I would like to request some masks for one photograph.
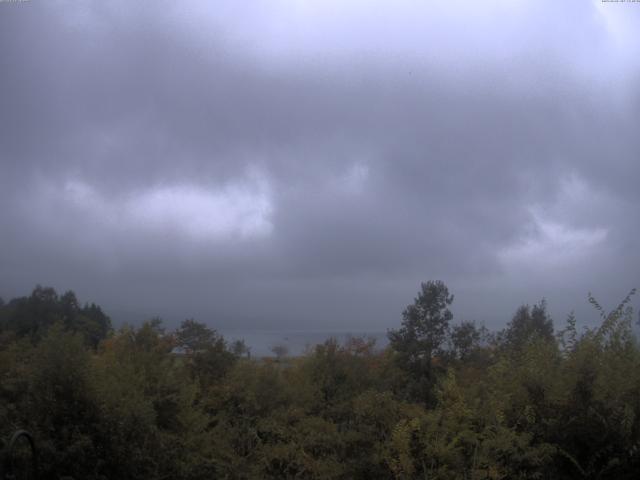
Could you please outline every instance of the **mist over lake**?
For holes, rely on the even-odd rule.
[[[302,331],[288,330],[256,331],[230,330],[220,330],[228,341],[243,340],[251,350],[251,354],[257,356],[273,356],[272,347],[279,345],[286,346],[289,355],[300,355],[331,338],[335,339],[342,344],[351,338],[358,337],[375,340],[376,348],[381,350],[385,348],[388,342],[386,332],[380,331],[375,332],[341,331]]]

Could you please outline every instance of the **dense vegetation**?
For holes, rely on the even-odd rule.
[[[5,440],[17,427],[32,430],[39,446],[41,478],[112,479],[260,479],[265,478],[420,479],[636,479],[640,470],[640,350],[631,330],[630,295],[610,314],[589,297],[603,318],[600,327],[578,332],[572,315],[557,334],[544,304],[520,307],[504,330],[493,334],[469,322],[455,323],[449,309],[453,299],[442,282],[427,282],[404,312],[400,328],[389,332],[390,347],[380,352],[370,340],[355,338],[342,345],[330,339],[297,358],[251,359],[242,343],[231,345],[206,325],[187,319],[176,331],[166,331],[158,319],[113,331],[108,317],[95,305],[81,306],[72,291],[60,296],[52,289],[37,287],[30,296],[0,303],[0,438]]]

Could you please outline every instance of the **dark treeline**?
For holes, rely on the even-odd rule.
[[[193,320],[186,320],[174,331],[166,331],[159,319],[113,331],[109,317],[96,305],[81,305],[71,291],[59,296],[53,289],[37,287],[30,296],[0,303],[0,443],[14,431],[24,427],[33,433],[39,447],[41,479],[266,479],[270,478],[371,479],[636,479],[640,471],[640,350],[632,333],[629,296],[609,314],[590,296],[602,319],[600,326],[578,332],[573,315],[556,332],[544,303],[519,307],[505,329],[494,333],[469,322],[455,322],[449,309],[453,299],[443,282],[424,283],[414,302],[407,307],[396,330],[389,331],[389,346],[382,352],[367,338],[354,338],[342,345],[331,339],[296,358],[251,358],[242,342],[230,346],[215,330]]]

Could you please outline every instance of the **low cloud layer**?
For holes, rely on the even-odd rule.
[[[456,295],[456,316],[501,327],[519,304],[546,297],[558,322],[573,308],[588,322],[594,315],[585,308],[587,291],[592,290],[605,305],[613,305],[639,283],[640,180],[640,7],[632,3],[571,2],[429,2],[299,1],[215,2],[34,1],[0,4],[0,297],[24,294],[37,283],[75,290],[82,299],[100,302],[117,320],[159,315],[173,321],[192,316],[221,328],[380,329],[397,326],[403,307],[412,300],[421,280],[442,278]]]

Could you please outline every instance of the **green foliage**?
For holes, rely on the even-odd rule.
[[[69,291],[59,296],[53,288],[37,286],[28,297],[16,298],[5,304],[0,304],[0,329],[5,335],[9,333],[20,338],[28,338],[33,341],[39,341],[53,325],[59,322],[63,324],[66,329],[80,334],[87,345],[96,348],[101,341],[108,337],[111,331],[111,322],[98,305],[92,304],[81,307],[74,293]]]
[[[184,355],[186,364],[192,377],[198,381],[204,391],[226,374],[235,362],[239,354],[243,353],[242,346],[236,345],[236,352],[229,349],[223,337],[214,330],[201,323],[187,318],[176,331],[173,337],[176,345],[180,348]]]
[[[390,333],[391,346],[381,352],[369,338],[353,338],[342,344],[332,338],[297,357],[250,359],[245,344],[228,345],[223,337],[206,325],[187,319],[176,331],[167,331],[158,318],[136,327],[125,326],[117,331],[89,329],[84,318],[91,318],[94,325],[108,326],[108,318],[96,305],[80,307],[71,291],[59,297],[53,290],[38,287],[30,297],[11,300],[0,307],[0,446],[15,429],[26,428],[34,434],[39,447],[41,479],[113,479],[418,479],[635,479],[640,468],[640,347],[632,332],[631,293],[609,314],[590,294],[590,301],[602,316],[602,325],[579,333],[573,313],[555,338],[544,302],[532,307],[521,307],[498,340],[468,321],[449,328],[451,296],[442,282],[429,282],[404,313],[401,329]]]
[[[460,360],[466,360],[480,349],[482,342],[487,335],[484,328],[478,328],[474,322],[463,321],[459,325],[455,325],[451,330],[450,338],[452,353],[454,357]]]
[[[518,350],[537,340],[549,341],[550,342],[554,341],[554,337],[553,320],[548,316],[546,302],[543,298],[541,302],[531,307],[527,305],[520,306],[504,332],[504,342],[507,347],[514,350]]]
[[[442,354],[452,315],[449,307],[453,301],[453,295],[450,295],[447,286],[441,281],[431,281],[421,284],[421,290],[413,303],[404,310],[402,324],[400,330],[391,330],[388,334],[391,349],[396,353],[396,360],[400,368],[408,373],[410,381],[407,385],[408,398],[429,404],[432,399],[432,389],[435,382],[435,373],[434,357]]]

